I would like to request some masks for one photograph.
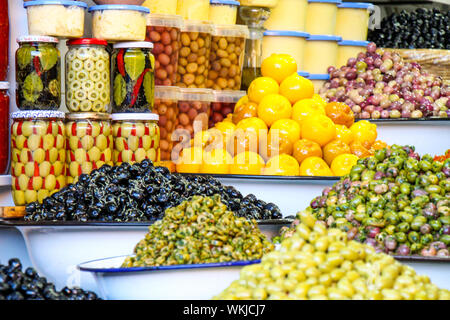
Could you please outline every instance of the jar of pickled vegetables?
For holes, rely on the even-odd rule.
[[[177,7],[177,15],[183,16],[183,19],[190,20],[207,21],[209,17],[210,0],[178,0]]]
[[[177,72],[180,46],[180,41],[181,29],[183,25],[183,21],[181,17],[176,15],[150,14],[147,23],[147,30],[146,41],[149,41],[153,43],[154,47],[152,51],[155,57],[155,84],[160,85],[173,86],[176,82],[176,76]]]
[[[109,53],[106,51],[107,41],[103,40],[86,38],[67,41],[68,51],[65,57],[65,66],[66,106],[70,112],[109,112],[110,98],[110,66]]]
[[[159,115],[159,120],[158,124],[160,129],[160,146],[161,160],[171,160],[171,154],[173,146],[172,135],[178,123],[178,117],[179,109],[178,111],[179,88],[171,86],[155,86],[155,105],[154,112]]]
[[[155,59],[151,52],[153,45],[151,42],[144,41],[140,42],[123,42],[114,44],[114,50],[111,61],[112,65],[113,93],[112,107],[113,113],[130,112],[147,112],[153,110],[154,100],[154,92],[155,82],[154,75]]]
[[[132,164],[136,162],[140,162],[145,159],[153,161],[159,161],[160,157],[160,150],[159,146],[160,142],[160,131],[158,126],[159,116],[153,113],[117,113],[112,114],[114,147],[113,154],[114,165],[120,165],[123,161]]]
[[[38,111],[19,111],[11,114],[12,121],[11,134],[11,158],[12,192],[14,203],[18,206],[22,206],[37,201],[42,202],[43,199],[58,191],[66,185],[65,170],[65,162],[66,158],[65,143],[64,112],[56,111]]]
[[[214,29],[212,24],[203,22],[185,21],[181,34],[181,46],[179,56],[177,75],[177,86],[185,88],[205,88],[208,76],[211,45],[211,37]]]
[[[8,91],[10,86],[8,82],[0,82],[0,138],[3,142],[0,146],[0,174],[2,175],[7,173],[8,161],[9,150],[8,149],[10,144],[6,143],[9,139],[9,105],[10,101]]]
[[[60,73],[60,53],[57,47],[58,39],[53,37],[43,36],[24,36],[17,39],[19,46],[16,52],[16,80],[17,84],[16,95],[16,101],[17,107],[21,110],[56,110],[60,107],[61,97],[60,91],[61,86]]]
[[[66,141],[66,181],[68,184],[78,182],[78,177],[82,174],[90,174],[92,170],[98,169],[105,164],[113,166],[112,158],[113,142],[112,132],[111,115],[104,113],[89,113],[75,113],[67,114],[65,127]]]
[[[249,36],[249,31],[247,26],[237,25],[215,25],[212,38],[209,68],[207,87],[216,90],[239,90],[241,86],[245,51],[245,44],[246,40]]]

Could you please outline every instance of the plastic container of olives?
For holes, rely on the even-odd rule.
[[[153,161],[159,161],[160,157],[160,150],[159,146],[160,140],[160,131],[158,126],[159,116],[153,113],[116,113],[112,114],[113,136],[114,143],[113,156],[114,165],[120,165],[123,161],[132,164],[136,162],[140,162],[145,159]]]
[[[66,106],[70,112],[109,112],[110,100],[110,60],[109,53],[106,51],[107,41],[98,39],[83,38],[69,41],[67,43],[69,49],[65,57],[65,66]]]
[[[208,77],[211,46],[211,41],[212,33],[214,29],[213,25],[207,22],[197,21],[185,21],[181,34],[181,49],[180,47],[177,75],[177,86],[184,88],[206,88],[206,84]]]
[[[66,141],[65,137],[64,122],[65,115],[64,112],[54,111],[18,111],[11,114],[12,121],[11,134],[11,158],[12,192],[14,203],[18,206],[22,206],[37,201],[42,202],[43,199],[53,194],[66,185],[65,172],[65,145]]]
[[[213,92],[214,96],[214,100],[211,105],[211,114],[209,120],[209,128],[214,127],[215,124],[224,120],[229,114],[233,112],[236,104],[242,97],[246,95],[246,91],[221,90],[216,90]]]
[[[160,148],[161,160],[171,160],[171,154],[174,142],[172,140],[172,135],[178,123],[178,116],[179,112],[178,107],[178,102],[180,90],[178,87],[168,86],[155,86],[155,103],[154,112],[159,115],[159,120],[158,124],[160,129]]]
[[[16,101],[17,107],[21,110],[56,110],[60,107],[61,97],[60,52],[57,47],[58,39],[53,37],[43,36],[24,36],[17,39],[19,46],[16,52],[16,81],[17,85],[16,94]]]
[[[92,170],[98,169],[105,164],[113,165],[112,159],[113,141],[112,132],[111,115],[104,113],[72,113],[66,115],[65,131],[66,135],[66,161],[67,165],[66,170],[66,178],[67,184],[78,182],[78,177],[82,174],[90,174]]]
[[[154,103],[154,92],[155,82],[154,75],[155,59],[151,51],[153,48],[153,43],[146,41],[140,42],[122,42],[114,44],[114,50],[111,61],[112,65],[113,92],[112,107],[113,113],[132,112],[147,112],[152,111]]]
[[[249,31],[247,26],[237,25],[233,26],[227,25],[215,25],[214,28],[212,39],[209,69],[207,87],[216,90],[239,90],[241,86],[242,74],[245,52],[245,42],[249,35]]]
[[[176,82],[176,76],[177,72],[180,46],[181,29],[183,25],[183,21],[181,17],[176,15],[150,14],[147,20],[147,26],[146,41],[149,41],[153,43],[154,47],[152,51],[155,57],[155,84],[158,85],[173,86]]]

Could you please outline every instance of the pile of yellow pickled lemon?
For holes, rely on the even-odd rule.
[[[327,103],[318,95],[314,93],[314,87],[311,81],[298,75],[296,61],[288,54],[274,54],[263,61],[261,70],[263,76],[255,79],[249,87],[248,94],[239,100],[235,107],[233,114],[206,131],[197,132],[187,148],[184,148],[176,164],[176,172],[257,175],[314,176],[341,176],[347,174],[359,158],[370,156],[378,149],[386,147],[385,143],[378,141],[376,125],[366,121],[354,122],[353,111],[343,103]]]

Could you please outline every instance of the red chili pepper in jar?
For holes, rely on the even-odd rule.
[[[137,99],[140,89],[142,85],[143,79],[145,75],[150,69],[148,68],[144,70],[138,79],[133,89],[132,98],[130,105],[130,107],[134,106],[135,103]]]
[[[38,56],[34,56],[33,59],[33,63],[35,70],[39,77],[41,77],[42,73],[40,65],[39,57]]]
[[[125,75],[124,58],[124,49],[120,49],[117,55],[117,65],[119,73],[124,77],[125,77],[126,73]]]

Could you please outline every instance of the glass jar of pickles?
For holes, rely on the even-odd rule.
[[[13,122],[11,129],[11,162],[12,184],[12,192],[14,203],[18,206],[22,206],[37,201],[42,202],[43,199],[58,191],[66,185],[65,172],[65,147],[64,112],[54,111],[20,111],[10,114]]]
[[[65,70],[66,106],[70,112],[108,112],[110,101],[110,65],[108,52],[106,51],[107,41],[96,39],[85,38],[67,41],[67,44],[69,49],[65,57]]]
[[[104,113],[71,113],[66,116],[65,132],[66,134],[66,180],[68,184],[78,182],[78,177],[82,174],[90,174],[92,170],[98,169],[105,164],[113,165],[112,159],[113,141],[112,132],[111,115]]]
[[[143,41],[141,42],[123,42],[114,44],[114,50],[111,61],[112,65],[113,93],[112,107],[113,113],[132,112],[147,112],[153,110],[154,100],[154,90],[155,82],[154,75],[155,59],[151,51],[154,45],[150,42]]]
[[[160,129],[160,146],[161,160],[171,160],[171,154],[173,146],[172,135],[178,123],[178,117],[179,109],[178,111],[179,88],[171,86],[155,86],[155,105],[154,112],[159,115],[159,120],[158,124]]]
[[[61,99],[60,60],[60,53],[56,46],[58,42],[57,38],[45,36],[24,36],[17,39],[19,46],[16,52],[16,80],[17,84],[16,95],[16,101],[17,107],[21,110],[57,110],[60,106]]]
[[[136,162],[140,162],[145,159],[153,161],[159,161],[160,157],[159,155],[160,151],[159,145],[160,143],[160,131],[158,125],[159,115],[151,113],[117,113],[112,114],[113,134],[114,144],[113,157],[114,165],[120,165],[123,161],[132,164]]]

